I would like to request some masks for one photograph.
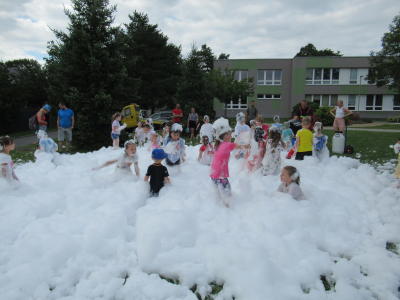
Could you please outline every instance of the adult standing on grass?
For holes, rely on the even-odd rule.
[[[47,123],[45,114],[47,114],[50,112],[51,108],[51,106],[47,104],[42,107],[37,114],[38,126],[38,130],[42,130],[46,132],[48,125],[48,121]]]
[[[250,121],[255,119],[258,115],[258,111],[256,107],[255,106],[255,101],[251,101],[250,105],[251,106],[247,108],[245,116],[245,121],[248,126],[250,126]]]
[[[197,123],[199,118],[197,113],[195,113],[195,110],[192,106],[191,111],[192,112],[188,115],[188,119],[187,126],[190,130],[191,134],[190,140],[195,139],[195,132]]]
[[[337,105],[337,106],[330,111],[330,114],[335,117],[334,124],[333,123],[334,130],[335,132],[340,131],[340,132],[344,132],[345,125],[345,121],[344,119],[345,117],[350,115],[354,113],[346,107],[343,107],[343,100],[338,100]],[[332,112],[336,111],[336,115]]]
[[[173,112],[173,119],[174,123],[177,123],[182,124],[181,119],[183,116],[182,110],[180,108],[180,104],[178,103],[177,102],[176,107],[172,112]]]
[[[69,151],[70,144],[72,140],[72,130],[74,127],[74,114],[72,110],[66,107],[65,103],[60,101],[59,105],[60,111],[59,109],[57,122],[58,130],[58,135],[59,151],[61,155],[62,153],[62,148],[64,140],[65,138],[66,140],[66,154],[70,154]]]

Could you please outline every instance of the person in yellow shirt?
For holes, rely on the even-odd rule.
[[[297,150],[298,148],[295,159],[298,160],[304,160],[304,156],[312,156],[312,155],[313,133],[308,129],[311,123],[310,119],[306,118],[305,117],[302,121],[301,126],[302,124],[302,129],[298,131],[297,130],[296,138],[296,142],[295,146]]]

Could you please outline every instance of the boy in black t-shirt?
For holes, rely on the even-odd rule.
[[[161,164],[162,160],[168,156],[163,149],[154,149],[152,152],[152,158],[155,163],[149,166],[145,177],[144,176],[144,181],[148,181],[150,176],[150,197],[158,197],[160,189],[164,186],[164,182],[170,184],[170,180],[168,176],[169,176],[167,168]]]

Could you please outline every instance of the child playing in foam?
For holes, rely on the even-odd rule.
[[[273,126],[270,130],[271,137],[267,142],[266,148],[266,152],[263,161],[262,159],[263,171],[263,175],[271,175],[276,174],[279,170],[281,164],[281,160],[280,153],[286,146],[282,141],[281,136],[281,129],[277,126]]]
[[[145,120],[145,124],[148,124],[150,127],[150,131],[154,131],[153,121],[152,118],[148,118]]]
[[[37,154],[45,152],[45,153],[49,153],[53,154],[58,150],[58,146],[57,145],[51,138],[48,138],[48,135],[45,131],[41,130],[40,129],[38,133],[39,143],[38,142],[39,149],[35,151],[35,156],[36,158]]]
[[[400,179],[400,138],[399,140],[393,147],[396,154],[399,154],[398,159],[399,157],[399,162],[396,168],[395,173],[395,177],[398,179]],[[400,188],[400,181],[397,187]]]
[[[166,145],[169,138],[170,128],[171,130],[171,128],[174,123],[173,121],[168,121],[170,122],[167,122],[163,130],[163,143],[164,147]]]
[[[157,133],[153,132],[151,132],[150,135],[150,140],[148,148],[149,151],[153,151],[155,149],[160,148],[160,144],[158,143],[159,135]]]
[[[103,168],[116,163],[116,171],[122,170],[123,171],[128,171],[129,173],[133,173],[132,172],[131,166],[133,163],[135,171],[137,177],[140,177],[140,170],[138,164],[139,155],[136,153],[137,149],[136,145],[134,140],[130,140],[126,142],[125,141],[124,147],[125,145],[125,152],[120,155],[119,155],[117,159],[108,161],[102,165],[101,166],[92,168],[93,171],[102,169]]]
[[[277,115],[275,115],[273,119],[274,121],[274,122],[271,126],[271,127],[276,126],[280,127],[281,131],[283,129],[282,126],[283,125],[279,123],[280,121],[280,117]]]
[[[184,148],[185,146],[185,141],[179,136],[182,131],[182,125],[176,123],[170,128],[169,138],[164,141],[164,150],[168,155],[166,162],[167,166],[180,166],[181,162],[185,162],[184,158],[185,154]]]
[[[284,122],[284,126],[283,124],[284,129],[282,131],[282,139],[285,144],[286,144],[286,148],[289,149],[292,147],[292,140],[294,136],[293,130],[290,128],[289,127],[289,122]]]
[[[150,140],[150,136],[152,132],[150,129],[150,126],[147,124],[145,124],[142,126],[143,130],[144,137],[146,142],[149,142]]]
[[[139,147],[142,147],[145,140],[145,135],[143,131],[142,124],[143,126],[142,122],[138,121],[137,124],[137,128],[135,130],[135,139],[137,142]]]
[[[282,172],[280,176],[282,182],[279,186],[277,190],[279,192],[287,193],[291,195],[296,200],[305,200],[305,197],[299,185],[300,185],[300,175],[298,171],[295,167],[291,166],[285,166],[282,170]]]
[[[239,136],[243,133],[250,132],[250,128],[249,126],[245,124],[245,117],[244,113],[240,112],[239,112],[236,117],[237,123],[234,134],[235,142],[238,144],[244,144],[248,143],[248,137],[244,136],[245,135]],[[237,151],[237,154],[234,156],[238,159],[240,158],[244,158],[247,150],[239,150],[241,151]]]
[[[161,164],[162,160],[168,156],[163,149],[154,149],[152,152],[152,158],[155,163],[149,166],[145,177],[144,176],[144,181],[148,181],[150,177],[150,197],[159,197],[159,192],[164,185],[164,183],[170,184],[169,174],[167,168]]]
[[[259,125],[264,131],[264,141],[266,141],[268,140],[269,128],[267,124],[264,124],[264,117],[263,119],[262,115],[258,115],[255,119],[256,124],[254,124],[258,127]]]
[[[200,132],[200,139],[202,139],[202,137],[206,135],[207,136],[209,137],[209,142],[212,143],[213,143],[213,137],[214,131],[213,126],[209,123],[210,119],[209,118],[206,114],[203,119],[204,123],[201,127]]]
[[[1,178],[4,178],[10,184],[12,189],[16,189],[20,186],[20,182],[13,169],[13,162],[9,153],[9,152],[15,148],[15,144],[13,141],[13,139],[7,136],[5,136],[0,138],[0,150],[2,151],[0,154],[1,176]]]
[[[262,166],[262,161],[264,154],[264,152],[265,144],[263,140],[264,136],[264,131],[261,127],[257,127],[253,130],[252,134],[252,138],[250,144],[250,150],[249,148],[246,152],[244,167],[244,168],[248,173],[252,173],[258,169]]]
[[[203,164],[207,165],[211,165],[211,163],[213,159],[214,153],[214,149],[212,145],[212,144],[209,143],[209,139],[207,135],[203,136],[202,141],[203,145],[200,147],[198,161]]]
[[[322,134],[322,132],[323,126],[321,122],[316,122],[314,126],[314,132],[315,130],[313,141],[313,156],[318,158],[321,162],[326,159],[329,158],[329,151],[327,147],[328,136]]]
[[[229,175],[229,171],[228,164],[231,151],[235,149],[248,149],[250,145],[239,145],[231,142],[232,138],[232,134],[231,129],[229,125],[229,121],[221,117],[221,118],[214,122],[213,127],[216,133],[216,138],[215,147],[214,158],[211,165],[211,173],[210,177],[217,187],[221,197],[224,201],[227,197],[231,195],[231,191],[230,184],[228,179]],[[226,202],[225,201],[225,205],[228,206]]]
[[[117,150],[119,147],[119,138],[121,130],[125,129],[127,127],[127,123],[122,126],[121,127],[119,121],[120,123],[121,117],[122,117],[120,113],[115,113],[112,117],[112,128],[111,137],[113,140],[113,144],[114,150]]]
[[[297,132],[296,137],[296,143],[295,147],[297,151],[295,159],[298,160],[304,160],[304,156],[312,156],[313,142],[313,137],[314,139],[312,132],[308,129],[311,123],[311,122],[308,118],[304,118],[301,123],[302,129]]]

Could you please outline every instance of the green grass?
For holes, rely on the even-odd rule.
[[[7,134],[12,138],[16,138],[25,136],[34,135],[35,135],[36,130],[24,130],[26,131],[21,131],[13,133]],[[57,126],[52,126],[47,129],[47,131],[52,131],[57,130]]]
[[[349,127],[347,128],[357,128],[374,129],[387,129],[396,130],[400,130],[400,123],[396,124],[388,124],[372,126],[360,126],[360,124],[356,124],[352,125]]]

